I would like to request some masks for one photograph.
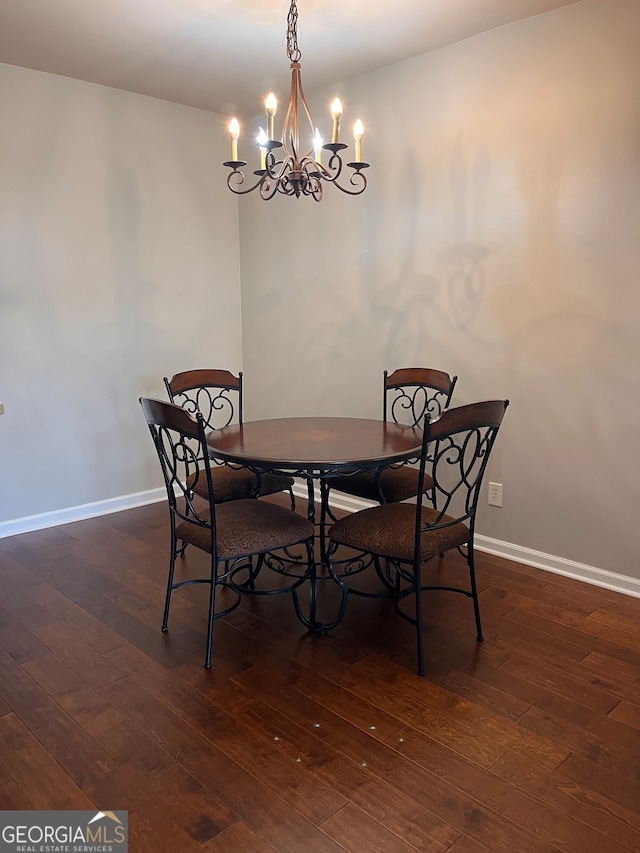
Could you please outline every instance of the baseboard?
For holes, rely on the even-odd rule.
[[[477,534],[476,539],[477,550],[556,574],[568,577],[590,584],[635,597],[640,598],[640,579],[619,574],[499,540]],[[334,491],[331,495],[331,506],[337,509],[351,512],[375,505],[368,501],[351,497]],[[297,497],[307,498],[306,487],[296,485],[293,490]],[[316,489],[316,500],[319,500],[319,491]]]
[[[635,597],[640,598],[640,579],[627,576],[530,549],[520,546],[476,534],[476,548],[481,551],[505,558],[509,560],[575,579],[580,581]]]
[[[478,534],[476,538],[476,546],[478,550],[516,562],[625,594],[640,598],[640,579],[615,573]],[[166,492],[163,487],[125,496],[25,517],[0,523],[0,538],[48,528],[158,502],[166,499]],[[333,491],[331,505],[336,509],[352,512],[372,506],[369,502]],[[308,493],[305,483],[295,483],[294,493],[299,499],[307,500]],[[319,502],[319,489],[315,489],[315,498]]]
[[[25,517],[0,523],[0,538],[43,529],[91,518],[166,500],[166,491],[163,487],[155,489],[115,498]]]

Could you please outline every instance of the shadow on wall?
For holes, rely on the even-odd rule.
[[[420,189],[414,178],[420,174],[419,164],[407,157],[407,175],[400,179],[401,186],[414,186],[414,197],[405,197],[408,202],[403,215],[410,228],[402,237],[405,255],[397,276],[380,287],[382,300],[387,302],[386,311],[392,318],[392,327],[386,348],[406,364],[412,359],[417,363],[425,362],[425,335],[433,331],[455,337],[461,332],[470,338],[483,309],[487,288],[486,262],[500,252],[500,245],[484,240],[484,220],[487,190],[492,170],[487,145],[480,146],[471,160],[467,156],[459,133],[454,144],[450,160],[449,181],[452,197],[452,232],[455,242],[440,249],[437,254],[440,264],[452,272],[441,277],[416,272],[416,252],[422,240],[416,224],[421,221]],[[474,343],[485,348],[502,347],[502,341],[486,338],[482,340],[479,334]],[[447,342],[439,335],[438,350],[447,349]],[[390,295],[394,303],[388,302]],[[398,298],[404,293],[405,299]]]
[[[517,208],[517,197],[511,217],[529,216],[511,227],[509,211],[497,211],[505,221],[506,234],[515,234],[511,252],[519,251],[519,240],[528,238],[529,246],[516,281],[487,284],[487,267],[502,251],[500,244],[485,240],[485,214],[492,164],[487,145],[481,145],[469,156],[459,134],[451,151],[450,168],[454,243],[443,247],[437,254],[440,264],[452,271],[447,275],[421,274],[415,269],[416,249],[421,243],[415,224],[420,218],[420,194],[414,182],[413,193],[405,196],[403,258],[397,275],[375,289],[380,316],[386,311],[392,322],[387,344],[389,352],[416,353],[416,358],[424,358],[424,331],[441,324],[444,333],[462,334],[477,349],[502,352],[509,358],[512,380],[521,360],[553,365],[555,369],[579,365],[610,351],[611,335],[620,336],[620,345],[637,356],[637,343],[606,314],[601,304],[589,297],[589,292],[601,292],[601,282],[594,278],[583,293],[563,284],[563,276],[570,274],[575,281],[577,237],[570,229],[574,226],[559,219],[559,205],[566,154],[557,109],[547,98],[546,113],[536,112],[536,120],[514,121],[513,136],[508,147],[514,154],[516,179],[524,207]],[[417,164],[407,161],[407,172],[419,175]],[[570,265],[567,272],[561,268],[565,258]],[[399,179],[402,186],[410,186],[412,181]],[[376,234],[370,234],[371,245],[376,245]]]
[[[492,170],[487,145],[479,146],[470,164],[459,133],[452,151],[450,166],[450,185],[452,196],[453,230],[456,240],[455,244],[443,248],[438,254],[440,262],[453,270],[448,279],[447,296],[453,324],[460,330],[470,329],[480,312],[485,295],[486,277],[484,262],[499,251],[499,245],[486,243],[483,238],[487,188]]]

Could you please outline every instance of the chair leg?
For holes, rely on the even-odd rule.
[[[469,568],[471,589],[478,642],[484,640],[483,636],[478,595],[477,590],[474,562],[474,551],[472,543],[469,542],[467,560]]]
[[[373,562],[376,573],[378,577],[385,587],[392,593],[398,594],[400,587],[400,577],[399,572],[395,568],[395,580],[391,579],[390,561],[386,558],[384,559],[385,566],[384,570],[382,569],[380,556],[373,554]]]
[[[340,588],[342,592],[341,600],[336,618],[331,623],[318,623],[318,630],[329,630],[337,626],[342,620],[346,611],[349,596],[351,591],[347,584],[345,584],[334,568],[332,557],[339,547],[338,543],[330,541],[326,553],[326,567],[329,575]]]
[[[246,584],[249,590],[254,591],[255,589],[255,580],[260,572],[262,568],[265,561],[265,554],[260,554],[258,557],[255,568],[251,559],[248,582]]]
[[[170,562],[167,585],[162,625],[162,632],[167,632],[168,628],[168,621],[171,598],[174,577],[175,563],[177,552],[176,548],[177,542],[174,529],[172,524],[170,550]]]
[[[290,507],[291,511],[295,511],[296,505],[296,501],[295,497],[292,486],[289,490],[290,502]]]
[[[207,633],[205,663],[204,665],[206,669],[211,669],[213,632],[215,612],[215,598],[217,582],[217,562],[215,556],[211,555],[211,574]]]
[[[421,576],[421,563],[414,567],[414,581],[416,617],[417,649],[418,664],[417,673],[420,677],[425,675],[424,649],[423,624],[422,603]]]

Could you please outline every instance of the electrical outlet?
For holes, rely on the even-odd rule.
[[[503,506],[503,484],[490,482],[488,489],[488,502],[490,506],[501,507]]]

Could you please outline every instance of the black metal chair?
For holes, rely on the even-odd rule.
[[[356,512],[341,519],[329,528],[328,567],[332,577],[342,588],[343,594],[338,617],[328,628],[336,626],[344,614],[349,594],[356,594],[374,598],[391,597],[395,599],[397,612],[417,627],[418,675],[424,675],[423,621],[421,595],[424,590],[444,589],[472,597],[478,640],[483,639],[474,565],[474,539],[476,514],[482,479],[509,400],[481,402],[447,410],[433,421],[427,416],[424,429],[416,503],[388,503]],[[470,579],[469,588],[436,586],[423,582],[423,565],[435,557],[455,548],[466,558]],[[385,588],[381,593],[353,587],[354,578],[373,565]],[[340,574],[332,558],[339,545],[359,552],[352,561],[340,560]],[[424,505],[427,464],[431,466],[430,506]],[[408,596],[414,597],[415,615],[408,615],[400,606]],[[370,560],[363,559],[363,554],[372,555]]]
[[[383,420],[421,428],[426,416],[437,417],[449,406],[458,377],[452,376],[442,371],[430,368],[400,368],[390,374],[385,370],[383,374]],[[417,496],[419,485],[418,471],[414,468],[404,465],[384,469],[376,473],[363,472],[345,476],[329,477],[321,483],[321,510],[323,524],[327,516],[336,521],[330,510],[330,493],[332,489],[352,496],[378,502],[382,504],[399,502]],[[432,487],[428,475],[423,478],[423,488],[427,491]]]
[[[170,380],[165,376],[164,382],[170,400],[192,414],[201,413],[207,430],[222,428],[230,424],[243,422],[243,374],[233,375],[230,371],[221,369],[195,369],[175,374]],[[275,494],[285,490],[289,493],[291,509],[295,509],[295,498],[293,492],[294,479],[288,476],[269,473],[258,475],[247,469],[211,462],[216,501],[221,502]],[[206,483],[202,479],[193,490],[205,498]]]
[[[167,632],[172,591],[184,585],[204,583],[210,585],[205,664],[206,669],[211,667],[213,629],[214,621],[235,609],[240,602],[240,591],[233,579],[235,572],[248,571],[248,580],[244,586],[251,592],[253,583],[265,561],[265,555],[303,543],[306,547],[306,560],[295,575],[287,575],[291,583],[270,592],[277,593],[292,592],[295,609],[299,612],[297,589],[305,581],[314,579],[315,566],[313,556],[314,525],[297,513],[269,502],[252,499],[241,499],[218,502],[215,495],[216,486],[206,453],[205,421],[200,411],[193,415],[176,404],[147,398],[139,398],[159,459],[167,492],[171,529],[170,559],[162,631]],[[174,576],[178,540],[211,554],[210,571],[207,577],[176,581]],[[217,586],[229,587],[235,593],[232,603],[217,613],[215,607]],[[206,496],[206,501],[197,497],[201,493]],[[252,557],[257,557],[255,568]]]

